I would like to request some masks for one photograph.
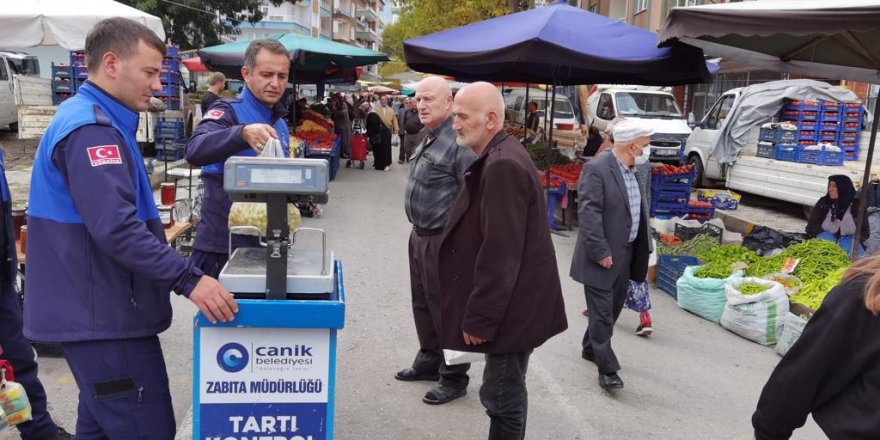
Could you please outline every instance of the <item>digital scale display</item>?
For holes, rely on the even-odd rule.
[[[311,170],[303,170],[302,168],[250,168],[250,179],[253,184],[303,184],[303,172],[306,171],[311,175]]]

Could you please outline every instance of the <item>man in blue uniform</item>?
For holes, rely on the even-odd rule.
[[[73,440],[73,436],[55,424],[47,409],[47,397],[43,386],[38,377],[38,367],[31,344],[24,337],[22,331],[22,314],[17,293],[13,288],[17,274],[16,245],[11,214],[11,196],[5,176],[5,160],[3,150],[0,149],[0,203],[0,257],[0,354],[13,365],[15,380],[23,385],[32,407],[33,420],[16,426],[20,433],[22,439]]]
[[[84,44],[90,77],[75,96],[62,103],[39,144],[34,163],[29,204],[27,293],[25,297],[24,335],[34,341],[60,342],[80,391],[76,439],[173,439],[176,429],[166,370],[158,335],[170,326],[172,315],[169,291],[187,296],[212,321],[231,321],[237,309],[232,294],[168,246],[136,139],[138,112],[146,109],[153,93],[161,89],[160,76],[165,45],[153,32],[138,22],[117,17],[98,22],[88,35]]]
[[[289,132],[285,120],[286,110],[281,100],[287,84],[290,65],[289,53],[279,41],[273,39],[253,40],[246,50],[244,64],[241,71],[246,85],[237,97],[217,100],[209,108],[187,144],[186,159],[192,165],[202,167],[201,177],[204,184],[204,200],[191,259],[206,274],[216,278],[228,259],[229,243],[228,218],[232,202],[223,188],[223,169],[226,159],[232,156],[256,156],[270,139],[279,139],[285,152],[289,155]],[[233,241],[233,246],[255,246],[256,242],[237,235]]]

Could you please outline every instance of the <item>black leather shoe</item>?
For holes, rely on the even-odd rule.
[[[400,371],[395,374],[395,379],[403,381],[436,381],[440,378],[438,373],[430,373],[420,372],[412,368],[407,368]]]
[[[461,397],[465,396],[467,392],[466,388],[462,389],[458,389],[438,384],[426,393],[422,400],[425,404],[437,405],[444,404]]]
[[[50,438],[53,440],[74,440],[74,435],[67,432],[67,431],[60,427],[58,427],[58,430],[54,437]]]
[[[608,375],[600,373],[598,379],[600,387],[606,390],[619,389],[624,388],[624,384],[622,380],[617,373],[613,373]]]
[[[586,360],[590,362],[595,363],[595,358],[593,353],[585,350],[582,350],[582,356],[581,354],[582,359]]]

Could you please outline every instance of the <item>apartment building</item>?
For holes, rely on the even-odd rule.
[[[229,41],[253,40],[281,33],[296,33],[379,51],[381,45],[381,36],[384,26],[381,17],[385,4],[385,0],[300,0],[295,4],[286,2],[276,6],[264,0],[261,9],[264,19],[254,24],[244,22],[239,25],[240,34],[228,37]],[[366,66],[364,70],[376,75],[377,66]]]

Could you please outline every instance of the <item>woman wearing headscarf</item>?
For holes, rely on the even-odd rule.
[[[333,117],[335,133],[340,140],[341,158],[349,158],[351,153],[351,146],[350,142],[351,132],[351,121],[349,117],[349,110],[347,104],[340,94],[335,93],[331,101],[331,109]]]
[[[365,122],[368,140],[372,150],[374,158],[374,169],[386,171],[390,170],[391,157],[390,146],[391,132],[376,112],[371,111],[372,107],[368,102],[361,105],[361,110],[366,114],[366,118]]]
[[[856,223],[859,211],[859,203],[856,197],[856,191],[852,181],[848,176],[842,175],[830,175],[826,195],[819,199],[811,213],[806,229],[806,234],[811,238],[817,238],[835,242],[850,255],[856,230]],[[860,235],[862,241],[868,237],[869,233],[868,225],[865,221]],[[859,255],[864,254],[864,247],[860,246]]]

